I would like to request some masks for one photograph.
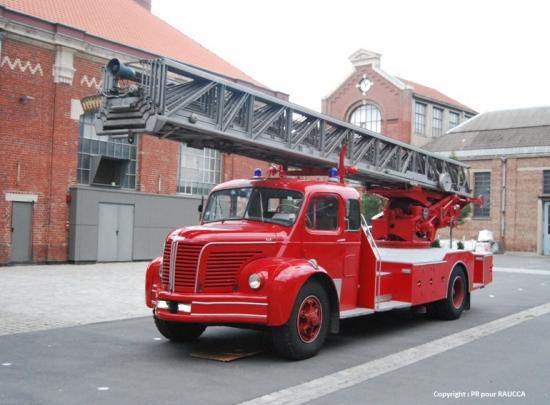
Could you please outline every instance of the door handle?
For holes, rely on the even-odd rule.
[[[345,243],[346,240],[343,238],[342,239],[338,239],[336,242],[339,244],[341,244]]]

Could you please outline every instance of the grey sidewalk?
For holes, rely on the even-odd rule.
[[[146,262],[110,263],[79,265],[64,264],[60,265],[45,265],[0,267],[0,335],[47,329],[143,316],[151,314],[144,302],[144,286]]]
[[[498,267],[515,268],[527,269],[540,270],[550,270],[550,256],[542,256],[527,254],[505,254],[501,255],[494,255],[494,265]]]

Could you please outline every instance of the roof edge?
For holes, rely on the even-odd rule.
[[[476,117],[480,113],[476,111],[467,106],[463,105],[452,104],[441,100],[426,96],[420,93],[415,92],[413,88],[413,96],[417,98],[425,100],[433,104],[439,104],[446,107],[468,113],[474,114]],[[468,120],[460,124],[461,125],[465,122],[470,121]],[[455,127],[456,128],[459,126]]]
[[[74,42],[74,40],[94,45],[111,52],[121,53],[129,57],[148,59],[164,57],[174,59],[169,57],[160,55],[145,49],[139,48],[126,44],[103,38],[76,27],[62,23],[45,19],[13,9],[0,3],[0,23],[2,19],[8,20],[11,22],[15,21],[20,24],[37,30],[54,34],[55,38],[52,40],[39,36],[34,36],[27,31],[23,32],[18,32],[5,24],[5,26],[0,25],[1,30],[32,38],[39,41],[60,45],[97,56],[104,58],[104,55],[94,55],[87,47]],[[274,90],[259,84],[242,79],[216,72],[211,73],[245,85],[269,92],[271,94],[278,94],[289,95],[283,92]],[[66,37],[71,39],[73,43],[67,43],[63,41],[57,41],[61,37]],[[231,66],[236,67],[209,50],[210,53],[223,60]],[[181,62],[202,70],[208,70],[185,62]],[[197,42],[198,45],[207,50],[203,45]]]
[[[476,158],[491,157],[514,156],[539,155],[546,155],[550,156],[550,146],[529,146],[527,147],[494,148],[488,149],[469,149],[453,151],[429,151],[432,153],[445,156],[453,155],[458,158]]]

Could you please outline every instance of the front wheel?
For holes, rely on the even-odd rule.
[[[456,266],[452,272],[449,281],[447,294],[447,298],[437,302],[429,304],[427,307],[428,315],[439,319],[450,320],[458,319],[464,310],[466,306],[468,287],[464,270],[461,266]]]
[[[275,348],[280,355],[292,360],[302,360],[313,356],[318,353],[323,345],[329,330],[330,313],[329,300],[327,293],[323,287],[317,281],[309,281],[301,289],[296,300],[290,317],[287,323],[279,327],[273,328],[273,341]]]
[[[174,342],[189,342],[195,340],[205,331],[206,325],[175,322],[164,320],[154,316],[155,325],[160,333],[166,338]]]

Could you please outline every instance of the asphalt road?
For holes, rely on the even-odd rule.
[[[291,363],[274,356],[261,332],[218,327],[210,328],[197,343],[189,344],[174,344],[161,339],[149,317],[0,336],[0,404],[233,404],[249,400],[419,346],[470,328],[482,327],[491,321],[550,302],[550,274],[528,274],[496,272],[494,284],[472,295],[472,309],[455,321],[434,321],[405,309],[346,321],[340,334],[331,336],[320,354],[312,359]],[[550,315],[545,314],[427,358],[313,400],[314,404],[443,404],[447,403],[550,404]],[[227,363],[190,357],[191,351],[215,349],[220,346],[251,348],[261,348],[263,352],[255,356]],[[502,392],[521,396],[514,398],[502,397]],[[547,262],[541,261],[538,268],[544,270]],[[496,397],[480,399],[481,394]],[[269,401],[265,397],[255,402]],[[514,263],[509,268],[519,267]]]

